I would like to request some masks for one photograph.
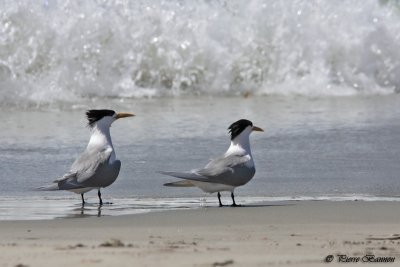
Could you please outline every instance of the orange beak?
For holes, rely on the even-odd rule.
[[[129,117],[135,116],[134,114],[130,113],[120,112],[122,113],[117,113],[116,118],[117,119]]]
[[[264,132],[264,130],[256,126],[253,126],[252,131],[257,131]]]

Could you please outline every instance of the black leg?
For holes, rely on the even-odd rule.
[[[222,207],[223,205],[221,201],[221,195],[219,191],[217,195],[218,197],[219,203],[219,207]]]
[[[234,207],[241,206],[239,205],[238,205],[235,203],[234,194],[235,193],[231,192],[231,196],[233,203],[231,206]]]
[[[103,204],[103,202],[102,201],[100,189],[98,189],[99,204],[101,207]]]
[[[86,205],[85,204],[84,195],[82,192],[81,196],[82,202],[82,206]]]

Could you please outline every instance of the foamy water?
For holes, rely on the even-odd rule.
[[[32,106],[58,102],[76,103],[84,99],[113,98],[134,98],[191,95],[277,94],[282,95],[326,96],[340,96],[372,94],[390,94],[400,91],[400,52],[398,45],[400,38],[400,11],[395,1],[362,0],[356,1],[311,1],[305,0],[289,1],[172,1],[59,1],[55,0],[33,1],[18,1],[2,1],[0,11],[0,105]]]

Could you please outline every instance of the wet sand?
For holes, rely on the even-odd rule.
[[[337,202],[325,201],[290,201],[286,202],[271,202],[235,208],[227,207],[222,208],[210,207],[191,210],[180,210],[131,215],[30,221],[0,221],[0,266],[125,266],[323,266],[327,266],[324,260],[329,254],[335,256],[330,266],[340,265],[338,254],[362,259],[366,255],[373,255],[377,257],[395,257],[395,262],[400,261],[400,232],[399,228],[400,216],[400,205],[396,202],[376,202],[354,201]]]

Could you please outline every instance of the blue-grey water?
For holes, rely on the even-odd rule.
[[[306,199],[333,199],[398,200],[400,196],[400,97],[398,93],[400,86],[400,12],[397,2],[372,0],[334,2],[297,0],[290,3],[283,1],[195,1],[190,4],[176,0],[160,1],[19,1],[3,1],[0,5],[0,177],[0,219],[32,219],[82,216],[79,196],[68,192],[40,192],[31,190],[63,175],[87,144],[89,133],[84,116],[85,110],[91,108],[108,108],[136,113],[136,117],[115,122],[112,128],[112,136],[117,155],[122,162],[121,174],[115,184],[103,190],[104,199],[115,204],[101,208],[102,215],[114,215],[162,209],[216,205],[215,195],[205,198],[201,190],[190,188],[166,188],[161,185],[173,179],[159,174],[158,170],[187,170],[205,165],[209,159],[223,153],[229,145],[228,125],[241,118],[247,118],[267,131],[251,135],[251,141],[257,172],[250,184],[237,189],[237,202],[248,203],[265,200]],[[98,214],[96,193],[87,193],[89,205],[83,213],[94,216]],[[223,200],[229,203],[229,196],[225,195]]]
[[[135,201],[149,200],[148,209],[163,207],[166,199],[173,198],[180,200],[174,208],[184,207],[183,202],[190,207],[201,206],[204,193],[195,188],[166,188],[161,184],[175,179],[156,173],[160,170],[187,170],[205,165],[209,159],[223,153],[229,145],[229,138],[226,128],[232,122],[244,116],[267,131],[252,134],[251,140],[257,171],[253,180],[248,184],[236,190],[237,202],[282,199],[386,199],[397,200],[400,196],[400,123],[398,119],[400,114],[399,95],[387,96],[309,99],[299,97],[215,98],[202,97],[173,99],[133,100],[122,103],[113,100],[97,103],[93,107],[110,107],[120,111],[132,111],[137,117],[117,121],[112,125],[112,136],[117,155],[122,162],[120,176],[112,186],[103,190],[103,198],[119,205],[134,205]],[[85,125],[84,110],[4,110],[0,116],[3,126],[0,136],[0,163],[1,197],[18,203],[18,199],[46,206],[67,198],[69,205],[80,205],[80,196],[69,192],[51,192],[31,191],[36,187],[47,183],[64,174],[78,155],[86,146],[89,136],[89,130]],[[97,202],[96,192],[88,192],[88,202],[93,204]],[[209,196],[206,205],[215,205],[217,200],[215,196]],[[223,201],[231,202],[227,193]],[[143,202],[138,202],[138,207],[142,208]],[[41,203],[47,199],[48,204]]]

